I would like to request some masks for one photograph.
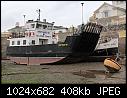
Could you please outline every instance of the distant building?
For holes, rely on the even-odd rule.
[[[64,33],[68,31],[68,28],[61,26],[54,26],[53,29],[55,33]]]
[[[65,40],[65,36],[67,36],[68,28],[61,26],[54,26],[53,29],[54,35],[57,41],[60,42],[64,41]]]
[[[1,38],[9,38],[11,33],[9,32],[2,32],[1,34]]]
[[[112,31],[116,31],[114,32],[118,31],[118,32],[121,37],[125,37],[126,33],[125,35],[126,27],[126,1],[112,1],[112,5],[104,2],[99,8],[95,10],[93,14],[89,19],[90,22],[95,22],[104,26],[108,28],[108,30]]]
[[[73,26],[72,25],[69,29],[68,27],[68,32],[73,33],[77,32],[78,28],[77,28]]]
[[[126,9],[126,1],[112,1],[112,5],[118,7]]]
[[[109,25],[120,24],[125,24],[126,22],[126,9],[125,9],[121,7],[116,7],[119,5],[115,6],[115,5],[111,5],[107,3],[103,2],[105,3],[103,4],[96,10],[94,12],[93,16],[89,18],[90,21],[99,23],[105,26]],[[116,2],[117,1],[113,1],[113,4]]]
[[[20,36],[24,37],[25,35],[25,30],[24,26],[19,26],[19,22],[16,22],[16,24],[14,28],[8,29],[8,30],[11,34],[11,36]]]
[[[10,32],[2,32],[1,35],[1,47],[2,59],[5,59],[6,57],[6,49],[9,44],[9,41],[7,40],[10,36]]]

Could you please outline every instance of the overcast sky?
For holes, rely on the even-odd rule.
[[[45,19],[49,22],[55,22],[55,25],[60,26],[69,27],[73,25],[73,26],[77,27],[77,25],[81,24],[82,20],[82,10],[81,1],[5,1],[1,1],[1,28],[2,32],[14,27],[16,22],[19,22],[21,27],[21,25],[24,25],[24,19],[23,15],[26,15],[25,20],[27,20],[31,19],[36,20],[38,17],[38,15],[36,11],[38,9],[42,10],[41,11],[41,20]],[[93,12],[98,8],[105,2],[112,4],[112,2],[110,1],[82,1],[84,3],[83,10],[83,15],[84,23],[86,23],[89,19],[90,16],[92,16]]]

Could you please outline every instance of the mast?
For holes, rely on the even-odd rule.
[[[40,21],[40,9],[39,9],[37,10],[36,10],[38,14],[38,19],[36,20]]]
[[[40,8],[39,10],[39,22],[40,20]]]

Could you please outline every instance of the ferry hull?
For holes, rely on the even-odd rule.
[[[62,53],[52,54],[52,56],[50,52],[50,54],[43,53],[37,54],[29,54],[25,55],[27,54],[21,55],[21,53],[18,57],[18,55],[14,55],[9,57],[10,60],[17,64],[33,65],[51,64],[64,64],[69,63],[84,62],[101,62],[105,60],[106,58],[110,58],[114,59],[116,58],[116,54],[118,50],[117,46],[116,48],[103,49],[99,50],[93,52],[93,54],[89,56],[79,52],[78,53],[74,52],[76,53],[67,53],[69,54],[65,53],[67,54]],[[56,57],[56,55],[58,56],[62,56],[60,57]]]
[[[99,39],[102,28],[102,26],[98,25],[97,25],[94,23],[89,23],[87,24],[82,26],[81,30],[80,30],[76,33],[71,36],[67,36],[64,42],[63,43],[51,44],[36,45],[22,46],[11,46],[7,47],[7,55],[11,57],[11,61],[15,62],[18,64],[23,64],[36,65],[54,63],[73,63],[82,61],[87,59],[87,58],[91,59],[89,57],[94,51]]]
[[[61,60],[65,57],[10,57],[10,60],[16,64],[27,65],[36,65],[47,64],[56,62]]]

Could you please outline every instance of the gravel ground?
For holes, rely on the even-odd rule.
[[[10,83],[15,84],[13,83],[28,84],[62,84],[60,83],[65,84],[67,83],[72,84],[125,84],[126,82],[126,66],[125,62],[126,58],[121,58],[119,64],[121,64],[122,67],[118,73],[105,73],[106,69],[104,66],[103,62],[99,62],[83,63],[72,64],[64,65],[35,65],[37,66],[32,65],[28,66],[24,65],[16,65],[11,62],[12,61],[6,60],[2,60],[1,63],[2,74],[1,83],[3,84]],[[119,41],[119,50],[121,55],[124,55],[125,53],[125,43],[126,38],[120,38]]]
[[[75,64],[57,65],[35,65],[37,66],[31,65],[28,66],[24,65],[14,65],[11,61],[7,60],[2,60],[2,79],[1,79],[2,84],[10,83],[15,84],[13,83],[26,84],[63,84],[67,84],[65,83],[72,84],[125,84],[126,82],[126,70],[125,59],[122,58],[120,62],[119,63],[122,67],[119,72],[115,73],[105,73],[106,69],[103,64],[103,62],[98,62],[80,63]]]

